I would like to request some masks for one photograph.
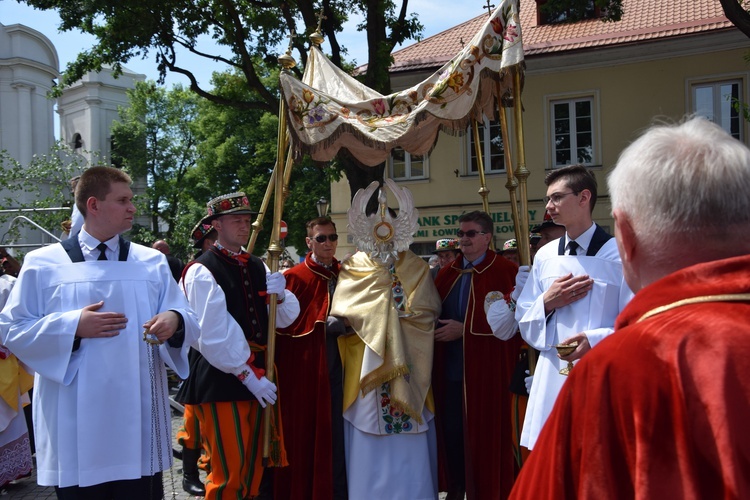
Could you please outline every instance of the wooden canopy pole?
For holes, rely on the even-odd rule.
[[[279,106],[279,121],[277,139],[277,161],[273,174],[274,203],[273,224],[270,243],[268,249],[268,265],[272,273],[278,271],[279,257],[283,250],[280,241],[280,228],[284,202],[284,168],[283,161],[287,147],[286,112],[285,102],[282,97]],[[266,376],[270,381],[275,382],[275,369],[274,365],[277,299],[277,294],[269,294],[268,329],[266,355]],[[263,428],[263,460],[266,465],[274,465],[269,462],[270,448],[272,411],[272,405],[267,405],[264,411]],[[292,45],[292,33],[288,51],[277,59],[282,67],[282,72],[287,72],[297,64],[291,55]]]
[[[480,182],[480,187],[478,191],[482,199],[483,209],[485,213],[490,214],[488,198],[490,191],[487,187],[484,169],[483,154],[479,137],[477,120],[472,118],[472,130],[474,142],[476,159]],[[490,240],[490,249],[495,250],[494,238]]]

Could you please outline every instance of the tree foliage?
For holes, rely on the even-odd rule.
[[[168,72],[185,75],[190,81],[189,89],[211,102],[239,110],[278,114],[277,82],[266,79],[262,76],[278,66],[277,57],[287,46],[287,35],[294,33],[290,40],[297,53],[298,67],[293,70],[300,74],[307,61],[306,50],[309,36],[319,25],[330,49],[330,57],[334,64],[346,69],[347,48],[336,39],[351,13],[361,14],[365,20],[357,29],[366,32],[368,51],[367,68],[363,78],[365,84],[383,93],[390,93],[389,68],[392,62],[391,52],[398,45],[409,39],[418,37],[422,29],[416,15],[408,12],[408,0],[403,0],[398,4],[392,0],[297,0],[293,2],[274,0],[137,0],[126,2],[118,0],[18,0],[40,9],[54,9],[60,13],[63,31],[75,29],[96,36],[95,46],[81,52],[75,61],[67,67],[57,91],[82,77],[86,72],[110,65],[117,71],[132,58],[154,53],[162,81]],[[229,73],[239,75],[250,92],[229,96],[209,87],[195,78],[194,69],[185,64],[185,53],[226,64]],[[383,165],[373,170],[342,158],[336,164],[338,169],[346,172],[353,192],[369,183],[372,178],[382,179]],[[211,39],[210,50],[203,42]],[[321,10],[324,18],[319,20]]]
[[[601,13],[601,19],[605,21],[619,21],[622,16],[622,0],[546,0],[540,3],[540,8],[542,12],[547,18],[549,22],[576,22],[584,19],[588,19],[592,18],[597,10]]]
[[[17,212],[0,214],[0,225],[10,225],[12,220],[20,215],[27,217],[50,233],[59,236],[63,231],[62,223],[70,219],[73,202],[73,198],[70,188],[70,179],[80,174],[88,165],[87,157],[71,149],[61,141],[54,145],[47,154],[34,156],[28,164],[22,164],[15,159],[5,150],[0,151],[0,189],[7,194],[0,203],[5,209],[22,208],[26,210],[59,208],[61,210],[42,210],[34,212]],[[2,233],[2,244],[19,239],[19,224],[25,223],[19,221]],[[21,208],[18,200],[26,200]],[[26,227],[32,227],[26,222]]]
[[[565,13],[565,21],[574,22],[586,18],[588,11],[594,7],[598,8],[603,14],[603,21],[619,21],[623,13],[623,0],[545,0],[541,5],[542,12],[551,15]],[[748,12],[748,0],[719,0],[724,14],[741,32],[750,38],[750,12]]]
[[[181,217],[190,212],[191,195],[185,188],[185,182],[189,171],[196,165],[197,147],[194,122],[197,118],[199,97],[177,84],[170,90],[157,86],[154,81],[136,83],[135,88],[128,91],[130,106],[119,108],[120,120],[112,125],[113,146],[112,158],[115,165],[122,165],[137,179],[147,179],[145,212],[150,219],[149,227],[140,229],[143,239],[163,238],[172,243]]]
[[[256,210],[260,208],[276,160],[278,117],[273,113],[238,109],[203,101],[196,125],[200,141],[198,148],[200,160],[196,169],[190,173],[188,181],[196,198],[207,201],[214,196],[243,189],[250,199],[252,208]],[[290,228],[286,243],[300,250],[306,249],[304,226],[306,221],[317,216],[315,202],[322,196],[329,197],[330,169],[319,169],[308,160],[294,165],[283,217]],[[242,74],[234,73],[214,74],[215,92],[231,99],[244,98],[240,95],[249,92],[243,81]],[[254,253],[261,254],[268,245],[273,207],[269,207],[265,217],[264,230],[260,233]],[[275,71],[263,76],[271,80],[279,77]]]
[[[186,75],[191,82],[190,89],[213,102],[241,109],[255,109],[276,114],[279,107],[275,83],[269,86],[263,79],[264,68],[278,67],[277,58],[284,51],[288,34],[295,33],[292,42],[297,51],[302,68],[306,63],[307,37],[316,29],[321,8],[325,17],[320,26],[330,48],[332,61],[343,68],[347,50],[336,38],[351,13],[362,13],[366,20],[359,29],[366,30],[369,52],[366,84],[382,83],[374,88],[386,89],[390,85],[381,77],[388,74],[393,48],[404,41],[417,36],[422,28],[415,15],[408,13],[408,0],[403,0],[399,7],[391,0],[299,0],[295,2],[246,0],[137,0],[126,2],[115,0],[22,0],[27,4],[43,10],[54,9],[61,15],[63,31],[75,29],[95,36],[97,40],[94,46],[81,52],[76,60],[66,68],[62,84],[67,85],[80,79],[86,72],[99,69],[106,64],[119,68],[132,58],[154,53],[162,77],[171,72]],[[187,53],[226,64],[228,70],[239,72],[253,93],[245,99],[233,99],[223,96],[196,80],[193,68],[187,67],[182,57]],[[210,51],[203,42],[211,38]]]

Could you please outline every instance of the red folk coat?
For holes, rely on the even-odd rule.
[[[485,297],[489,292],[498,291],[504,294],[511,292],[514,286],[517,268],[514,264],[489,250],[484,259],[473,271],[463,335],[464,361],[464,436],[466,492],[469,500],[490,500],[507,498],[515,478],[515,464],[513,446],[510,380],[522,342],[519,334],[506,342],[494,337],[486,319],[484,308]],[[441,299],[445,300],[453,285],[458,286],[463,257],[459,257],[451,266],[441,269],[436,278],[436,283]],[[437,408],[441,403],[443,342],[435,342],[435,365],[433,371],[433,386],[435,394],[436,416],[440,413]],[[436,422],[439,443],[441,439],[440,422]],[[441,466],[441,475],[451,473]]]
[[[334,259],[333,270],[328,270],[316,263],[309,253],[304,262],[293,267],[284,274],[288,289],[294,293],[300,304],[300,314],[293,324],[277,331],[275,361],[279,377],[278,384],[286,450],[289,466],[275,469],[274,497],[278,500],[306,498],[314,500],[330,500],[333,495],[332,475],[331,398],[326,353],[326,320],[330,306],[328,287],[330,279],[338,273],[339,263]]]

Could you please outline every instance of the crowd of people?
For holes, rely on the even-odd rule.
[[[184,423],[178,434],[185,492],[211,499],[435,499],[444,491],[448,500],[571,498],[750,498],[750,439],[742,429],[748,412],[750,348],[745,340],[750,320],[750,149],[704,118],[689,118],[678,124],[655,125],[624,150],[607,179],[615,226],[614,237],[593,221],[599,186],[590,170],[578,164],[554,170],[546,175],[545,219],[530,230],[532,265],[519,265],[517,240],[509,240],[494,252],[494,222],[485,211],[466,212],[459,218],[456,237],[437,240],[431,264],[409,250],[419,219],[410,192],[389,179],[356,192],[348,214],[349,233],[358,251],[338,261],[336,224],[328,217],[312,218],[305,227],[308,253],[300,264],[282,261],[277,273],[245,249],[255,212],[244,192],[230,193],[211,199],[190,237],[197,254],[186,265],[174,257],[163,239],[148,248],[125,240],[135,213],[129,176],[114,167],[91,167],[75,180],[75,205],[83,224],[63,242],[27,254],[17,279],[0,275],[0,368],[3,374],[0,407],[0,485],[30,474],[35,451],[38,484],[54,487],[59,499],[163,499],[162,473],[173,463],[167,368],[182,380],[175,399],[185,406]],[[34,450],[23,415],[33,372]],[[388,206],[388,191],[398,206]]]

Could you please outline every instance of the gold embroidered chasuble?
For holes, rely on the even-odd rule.
[[[406,309],[399,315],[393,293],[394,277],[388,269],[376,263],[365,252],[358,252],[342,263],[337,287],[332,302],[331,315],[346,318],[355,334],[338,338],[345,373],[344,388],[344,411],[354,402],[359,394],[363,395],[389,381],[391,404],[398,406],[408,415],[421,423],[423,408],[430,389],[433,354],[435,322],[440,313],[441,303],[426,263],[412,252],[401,252],[395,264],[395,275],[403,289]],[[376,356],[366,356],[366,346]]]

